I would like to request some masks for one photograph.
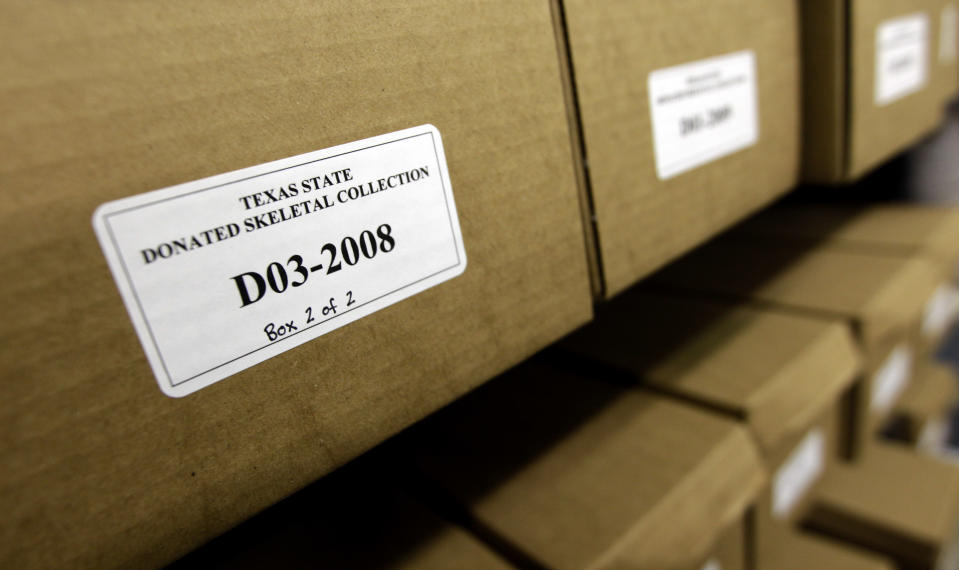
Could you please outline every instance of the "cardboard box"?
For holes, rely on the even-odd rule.
[[[826,468],[838,457],[844,434],[841,423],[843,397],[860,375],[860,354],[845,323],[741,306],[631,290],[598,313],[596,321],[564,341],[563,347],[578,355],[602,362],[654,391],[694,403],[744,422],[759,444],[772,483],[759,498],[751,527],[760,568],[776,545],[779,535],[788,531],[801,514],[807,497]]]
[[[515,568],[464,529],[449,522],[394,487],[396,481],[381,475],[385,470],[372,470],[373,465],[350,466],[298,492],[196,550],[169,566],[170,570],[186,570],[194,568],[366,568],[496,570]]]
[[[611,297],[659,267],[792,188],[797,183],[799,154],[799,61],[797,6],[792,0],[714,0],[707,3],[614,1],[600,10],[587,0],[561,1],[574,79],[571,100],[578,110],[586,175],[586,224],[595,232],[602,297]]]
[[[0,65],[4,114],[0,179],[9,198],[0,209],[0,271],[17,278],[3,281],[0,310],[4,315],[0,360],[4,403],[0,508],[7,516],[0,538],[0,567],[148,567],[167,562],[295,491],[557,339],[591,317],[591,298],[557,49],[549,5],[500,2],[454,5],[291,1],[255,6],[225,6],[208,1],[155,5],[102,3],[5,5],[1,45],[9,56]],[[89,222],[103,202],[427,123],[441,135],[468,265],[462,275],[178,400],[162,395]],[[237,333],[210,327],[211,336]]]
[[[884,432],[888,436],[933,453],[939,452],[945,444],[945,437],[948,432],[947,415],[957,404],[957,380],[955,372],[948,366],[929,361],[921,363],[918,367],[915,379],[905,391],[896,406]]]
[[[933,84],[933,50],[936,46],[933,7],[930,0],[808,0],[801,2],[803,46],[803,77],[811,79],[803,82],[803,180],[814,183],[839,183],[856,179],[932,131],[942,118],[942,95]]]
[[[959,295],[954,284],[959,268],[959,209],[945,206],[927,206],[910,204],[780,204],[753,217],[736,227],[731,234],[746,240],[776,240],[810,244],[821,244],[874,254],[924,258],[941,271],[942,282],[927,301],[921,328],[921,345],[924,353],[932,352],[955,321],[959,310]]]
[[[943,109],[959,92],[959,4],[954,0],[930,0],[933,19],[932,31],[934,40],[934,48],[931,56],[934,63],[931,84],[931,89],[939,95]]]
[[[889,556],[904,568],[935,568],[939,557],[954,542],[959,518],[959,469],[894,445],[880,444],[858,464],[834,466],[820,484],[807,520],[808,527]]]
[[[810,569],[835,570],[894,570],[895,567],[891,561],[875,554],[824,538],[802,533],[798,531],[793,531],[780,542],[780,546],[762,568],[770,570],[806,570]]]
[[[893,403],[908,384],[914,361],[913,341],[917,334],[923,306],[936,286],[936,272],[923,260],[869,255],[826,246],[809,248],[789,244],[745,243],[732,239],[720,239],[707,245],[655,275],[651,280],[650,288],[691,291],[699,294],[746,300],[807,315],[846,320],[865,356],[864,379],[855,391],[856,404],[852,419],[854,430],[850,453],[853,457],[862,451],[865,443],[889,412]]]
[[[760,457],[745,429],[725,418],[663,397],[579,377],[535,363],[518,368],[453,405],[415,428],[417,444],[407,452],[433,486],[467,511],[473,520],[533,566],[557,569],[582,568],[698,569],[716,554],[720,534],[738,522],[765,482]]]

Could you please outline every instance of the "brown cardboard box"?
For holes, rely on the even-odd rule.
[[[931,11],[933,18],[932,34],[934,39],[931,57],[933,64],[931,84],[932,90],[940,97],[943,107],[959,93],[959,4],[954,0],[929,0],[931,4]]]
[[[959,208],[905,204],[781,204],[756,215],[735,228],[731,234],[746,240],[769,239],[811,244],[815,243],[875,254],[925,258],[941,271],[943,281],[927,302],[921,328],[923,351],[929,352],[938,345],[942,337],[955,320],[959,309],[959,297],[953,284],[959,269]]]
[[[892,562],[878,555],[823,538],[792,531],[780,544],[771,557],[762,568],[768,570],[895,570]]]
[[[6,516],[0,535],[0,567],[148,567],[167,562],[305,485],[560,337],[591,317],[591,299],[556,43],[549,5],[502,2],[471,4],[288,1],[243,6],[213,1],[134,4],[97,1],[78,4],[43,2],[4,6],[0,98],[4,112],[0,182],[8,199],[0,209],[0,272],[11,277],[2,285],[0,363],[3,401],[0,508]],[[462,275],[184,398],[168,399],[157,386],[90,225],[91,214],[106,201],[429,122],[441,133],[469,265]]]
[[[822,481],[814,499],[807,523],[816,530],[887,555],[904,568],[935,568],[939,557],[954,541],[956,526],[959,521],[959,471],[956,467],[893,445],[879,444],[858,464],[834,466]]]
[[[943,443],[942,438],[947,431],[946,416],[957,404],[957,379],[955,373],[950,367],[930,361],[921,363],[917,369],[915,379],[905,391],[896,406],[885,431],[894,438],[933,452],[937,451]]]
[[[868,434],[873,433],[909,380],[913,364],[913,344],[923,307],[936,285],[936,272],[923,260],[869,255],[826,246],[809,248],[787,244],[745,243],[732,239],[721,239],[708,244],[654,276],[649,287],[736,298],[814,316],[842,319],[849,323],[865,357],[865,380],[856,391],[856,407],[852,420],[855,426],[851,451],[854,456],[862,450]]]
[[[479,525],[532,565],[556,569],[587,568],[697,569],[715,553],[720,534],[739,521],[765,481],[760,458],[747,432],[733,421],[686,404],[633,389],[621,388],[538,365],[524,365],[456,403],[415,429],[417,444],[408,452],[432,485],[465,509]]]
[[[858,178],[935,128],[942,116],[942,96],[931,84],[934,61],[932,51],[937,45],[933,28],[935,21],[930,0],[807,0],[800,3],[802,12],[803,56],[803,96],[804,122],[802,176],[806,182],[837,183]]]
[[[840,399],[861,374],[859,353],[847,326],[842,322],[695,299],[631,291],[619,297],[597,315],[597,320],[562,343],[568,350],[621,370],[650,389],[721,412],[745,423],[758,442],[773,482],[757,503],[752,526],[760,568],[779,538],[801,514],[806,498],[823,472],[838,455],[841,433],[840,425]]]
[[[798,179],[799,143],[799,72],[797,7],[793,0],[738,0],[634,2],[623,0],[605,3],[600,11],[588,0],[562,0],[575,85],[572,100],[578,107],[591,210],[586,211],[586,223],[594,229],[603,284],[601,296],[609,297],[793,187]],[[688,80],[699,85],[718,76],[738,86],[730,89],[707,86],[694,96],[682,96]],[[674,68],[711,59],[703,68]],[[708,119],[705,113],[724,109],[730,112]],[[691,121],[685,136],[680,129],[683,118]],[[650,104],[664,100],[662,114]]]
[[[467,531],[447,521],[393,487],[395,481],[368,465],[361,469],[350,466],[304,489],[187,555],[169,566],[170,570],[225,568],[315,568],[508,570],[513,567]]]

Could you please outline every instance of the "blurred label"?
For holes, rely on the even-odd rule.
[[[722,567],[719,561],[715,559],[711,559],[705,563],[701,570],[722,570]]]
[[[772,513],[774,518],[786,519],[794,507],[802,498],[806,492],[822,473],[824,467],[825,451],[825,435],[821,428],[813,428],[796,447],[790,456],[779,469],[774,478],[772,490]]]
[[[928,80],[929,19],[926,14],[921,13],[885,21],[878,26],[876,36],[875,103],[880,106],[891,103],[923,88]]]
[[[755,144],[759,135],[757,80],[755,52],[743,51],[654,71],[647,77],[656,167],[659,179],[665,180]]]
[[[921,329],[924,336],[933,338],[943,334],[954,321],[959,311],[959,289],[949,284],[942,284],[936,290],[925,306]]]
[[[911,377],[913,358],[913,350],[903,343],[894,348],[880,369],[875,373],[871,385],[872,394],[871,399],[871,409],[875,412],[884,412],[889,410],[907,386]]]

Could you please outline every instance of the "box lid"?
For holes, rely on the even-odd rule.
[[[922,259],[906,259],[866,254],[829,246],[800,246],[795,244],[747,243],[726,237],[706,245],[653,276],[650,281],[653,287],[685,290],[737,298],[828,317],[849,319],[867,348],[897,332],[904,336],[909,328],[918,325],[924,306],[938,284],[937,272]]]
[[[871,570],[895,570],[892,562],[878,555],[845,543],[836,542],[826,538],[805,534],[794,530],[777,537],[776,547],[769,550],[769,556],[764,562],[764,568],[771,570],[805,570],[814,569]]]
[[[922,421],[942,416],[955,405],[959,391],[957,387],[959,380],[951,367],[931,361],[920,364],[914,379],[905,390],[896,405],[895,413],[918,419]]]
[[[742,223],[733,230],[734,235],[750,238],[763,237],[810,242],[826,242],[832,245],[858,249],[868,253],[891,253],[904,256],[926,255],[934,261],[948,266],[949,278],[954,274],[959,256],[959,208],[946,206],[932,206],[913,204],[790,204],[786,203],[770,208]]]
[[[672,400],[538,366],[523,366],[447,409],[418,432],[418,447],[412,451],[422,472],[460,504],[465,505],[481,526],[493,532],[537,562],[551,568],[680,568],[704,559],[721,532],[742,515],[765,483],[760,458],[746,431],[731,420]]]
[[[563,341],[563,347],[575,353],[599,360],[625,371],[650,387],[709,405],[745,419],[756,436],[764,452],[768,454],[809,427],[851,385],[860,369],[860,356],[847,326],[843,321],[811,318],[789,313],[685,297],[672,297],[644,291],[629,291],[600,311],[595,322]]]
[[[902,560],[931,562],[939,555],[939,550],[952,539],[959,516],[959,471],[952,465],[892,444],[875,443],[859,462],[852,464],[837,464],[823,478],[814,496],[808,522],[813,527],[867,546]]]
[[[590,318],[592,306],[552,20],[548,3],[310,2],[294,0],[239,6],[214,2],[117,3],[98,0],[82,4],[40,2],[2,7],[0,109],[0,186],[12,197],[0,206],[0,272],[18,277],[0,284],[0,311],[5,316],[0,345],[0,396],[4,401],[0,508],[8,517],[0,538],[0,566],[159,566],[314,480],[557,339]],[[469,263],[463,275],[179,400],[168,399],[158,388],[91,227],[91,214],[105,201],[423,124],[433,124],[441,133]]]

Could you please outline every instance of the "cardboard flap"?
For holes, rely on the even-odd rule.
[[[833,541],[827,538],[804,534],[795,529],[783,534],[780,543],[771,552],[764,566],[778,570],[837,569],[846,570],[895,570],[892,562],[868,551],[843,543]]]
[[[898,329],[903,329],[911,318],[918,318],[921,302],[927,299],[933,288],[924,282],[930,277],[928,268],[908,267],[922,262],[865,254],[832,247],[805,247],[795,244],[748,244],[735,239],[725,238],[706,245],[652,277],[652,283],[659,288],[670,287],[754,301],[813,314],[848,319],[858,328],[867,329],[867,341],[888,336]]]
[[[941,274],[927,261],[917,258],[899,260],[897,271],[879,284],[881,288],[869,301],[864,310],[871,319],[864,321],[863,334],[867,343],[877,340],[885,332],[884,323],[900,323],[910,329],[919,326],[927,303],[941,282]]]
[[[934,552],[952,538],[955,525],[959,517],[959,471],[954,466],[895,445],[876,443],[859,462],[849,465],[836,465],[820,483],[810,514],[810,522],[814,527],[854,538],[858,542],[883,550],[884,546],[901,549],[904,557],[921,557]]]
[[[717,408],[748,421],[765,454],[776,448],[783,439],[806,430],[855,378],[860,366],[860,357],[847,327],[843,322],[809,318],[785,312],[684,297],[674,297],[637,290],[623,295],[599,313],[596,321],[563,342],[564,349],[625,371],[650,388]]]
[[[480,524],[538,562],[552,568],[612,568],[626,560],[636,568],[669,568],[702,560],[725,525],[741,515],[765,482],[760,459],[745,430],[720,416],[642,392],[577,378],[547,368],[523,366],[447,409],[421,429],[413,455],[424,474],[470,511]]]
[[[943,416],[947,410],[955,405],[959,391],[957,391],[959,380],[951,367],[933,362],[926,362],[921,365],[916,373],[915,380],[909,384],[896,406],[896,412],[922,421]]]

